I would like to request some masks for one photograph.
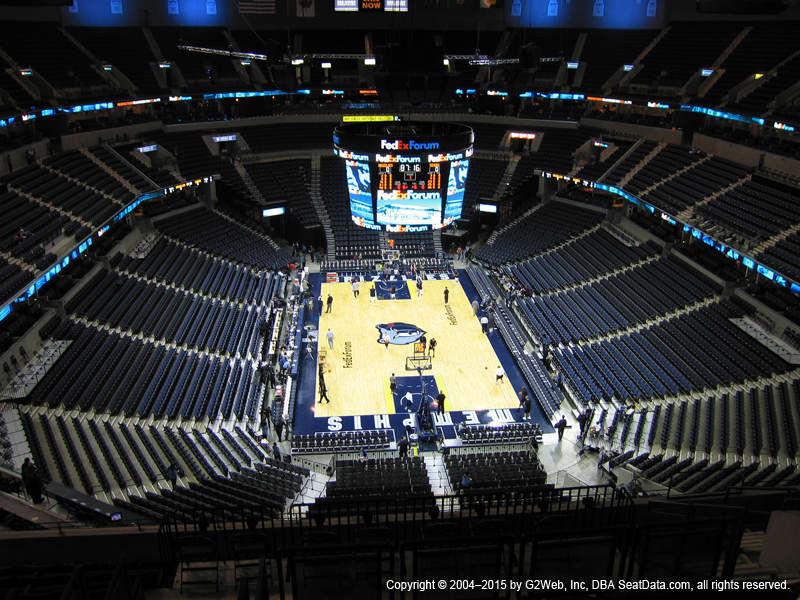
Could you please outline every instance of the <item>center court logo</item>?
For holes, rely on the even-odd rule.
[[[413,343],[419,340],[426,332],[420,329],[416,326],[412,324],[396,322],[397,323],[380,324],[375,326],[379,331],[378,343],[384,343],[384,337],[388,338],[390,344],[401,345],[405,345]]]

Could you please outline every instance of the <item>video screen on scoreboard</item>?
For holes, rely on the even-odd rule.
[[[346,170],[348,190],[350,201],[351,216],[356,223],[362,226],[365,224],[373,224],[372,198],[369,165],[368,163],[350,160],[346,160]]]
[[[441,222],[441,194],[437,191],[423,191],[410,189],[403,191],[394,190],[390,191],[378,190],[377,213],[377,223],[383,225],[429,225],[438,227]]]
[[[461,217],[469,166],[469,159],[451,162],[448,180],[447,192],[443,224],[446,226]]]

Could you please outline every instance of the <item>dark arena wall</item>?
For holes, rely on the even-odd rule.
[[[800,480],[800,162],[796,4],[630,0],[430,3],[384,1],[379,8],[346,2],[82,0],[37,8],[0,5],[0,508],[0,597],[141,599],[167,595],[254,598],[483,598],[584,597],[660,597],[662,587],[796,597],[800,571],[794,544]]]

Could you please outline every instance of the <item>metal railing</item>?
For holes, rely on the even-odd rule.
[[[292,454],[292,461],[293,463],[318,473],[328,475],[332,474],[335,469],[335,463],[337,458],[334,454],[326,461],[320,462],[320,460],[312,460],[309,456],[301,454]]]
[[[422,495],[395,497],[379,497],[325,498],[313,504],[295,504],[282,514],[267,506],[248,506],[194,509],[174,512],[164,517],[162,532],[174,534],[244,531],[260,529],[282,530],[311,529],[322,527],[341,529],[386,525],[419,524],[477,518],[508,518],[514,516],[573,512],[592,508],[597,509],[626,508],[632,505],[630,496],[611,485],[601,485],[559,488],[548,485],[531,487],[513,487],[440,496]]]

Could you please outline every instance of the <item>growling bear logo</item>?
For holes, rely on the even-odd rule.
[[[388,338],[390,344],[401,345],[405,345],[413,343],[419,340],[426,332],[420,329],[416,325],[406,323],[394,322],[396,323],[380,324],[375,326],[379,331],[378,343],[384,343],[384,337]]]

